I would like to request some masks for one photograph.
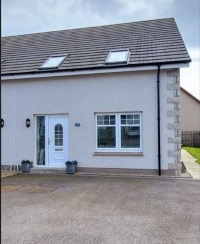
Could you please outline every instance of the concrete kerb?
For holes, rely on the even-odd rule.
[[[54,176],[65,175],[71,177],[79,176],[82,177],[106,177],[115,178],[113,177],[120,178],[128,178],[145,179],[175,179],[180,180],[184,179],[191,180],[197,180],[190,177],[183,177],[171,176],[163,175],[159,176],[153,175],[145,175],[121,174],[116,174],[112,173],[108,174],[104,173],[86,173],[78,172],[74,174],[73,174],[55,173],[43,174],[45,173],[35,173],[37,174],[31,173],[31,175],[50,175]],[[21,173],[27,175],[30,173]]]
[[[15,174],[28,175],[51,175],[53,176],[66,175],[70,177],[76,176],[85,177],[109,177],[128,178],[132,178],[151,179],[181,179],[188,179],[194,180],[194,178],[188,173],[189,176],[180,176],[182,177],[177,176],[161,175],[162,176],[156,175],[151,175],[133,174],[125,174],[107,173],[91,173],[81,172],[77,172],[74,174],[59,173],[53,172],[49,173],[39,172],[35,173],[16,171],[12,174],[10,174],[7,176],[2,177],[2,178],[15,175]],[[13,171],[8,171],[9,173],[13,173],[11,172]]]
[[[133,174],[135,175],[129,174],[109,174],[101,173],[103,174],[98,173],[100,174],[84,173],[76,173],[76,175],[81,176],[90,176],[111,177],[131,178],[152,179],[150,178],[155,179],[181,179],[179,180],[184,179],[192,179],[193,181],[193,178],[191,177],[183,177],[171,176],[163,175],[159,176],[153,175],[137,175]]]

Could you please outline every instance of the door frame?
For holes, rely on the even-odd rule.
[[[68,158],[69,156],[69,141],[68,118],[68,114],[35,114],[34,117],[35,127],[34,136],[34,140],[35,150],[34,157],[35,161],[34,166],[40,168],[55,168],[55,166],[50,166],[49,163],[49,148],[48,144],[50,124],[50,117],[65,117],[67,120],[67,126],[66,124],[67,131],[65,134],[65,135],[67,138],[67,142],[66,149],[68,153]],[[38,165],[37,162],[37,117],[40,116],[44,116],[45,118],[45,165]],[[63,168],[65,166],[56,166],[59,168]]]

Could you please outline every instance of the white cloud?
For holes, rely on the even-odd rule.
[[[189,53],[191,57],[192,61],[189,68],[185,68],[181,69],[181,86],[193,95],[199,99],[200,99],[200,50],[196,48],[188,48]]]
[[[115,0],[116,2],[117,3],[121,5],[121,13],[125,15],[129,15],[131,14],[132,16],[137,15],[138,19],[144,19],[144,15],[145,17],[145,19],[150,18],[155,18],[155,16],[161,16],[161,14],[171,7],[174,1],[175,0],[161,0],[163,1],[157,0],[124,0]],[[158,10],[159,8],[159,12]]]
[[[115,19],[110,17],[114,15],[107,14],[108,8],[107,11],[103,11],[103,5],[100,11],[95,1],[87,0],[28,0],[18,0],[11,2],[11,0],[2,0],[2,35],[14,35],[31,33],[74,28],[107,24],[110,24],[111,18],[114,24]]]

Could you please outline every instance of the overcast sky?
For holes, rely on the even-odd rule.
[[[49,31],[101,25],[120,23],[139,21],[163,18],[174,17],[189,53],[192,60],[189,68],[181,68],[181,86],[191,93],[191,94],[200,99],[200,0],[1,0],[2,22],[1,26],[2,30],[2,36],[6,36]]]

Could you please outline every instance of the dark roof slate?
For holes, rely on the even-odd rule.
[[[93,69],[98,68],[105,68],[105,61],[110,50],[121,49],[130,49],[129,63],[124,66],[132,65],[130,66],[181,62],[190,62],[191,60],[173,17],[166,19],[162,19],[102,26],[56,31],[23,35],[2,37],[1,42],[2,46],[1,57],[4,61],[1,66],[1,75],[26,73],[43,72],[47,70],[39,70],[39,67],[47,60],[49,56],[57,54],[68,54],[67,58],[58,69],[58,71],[63,70]]]

